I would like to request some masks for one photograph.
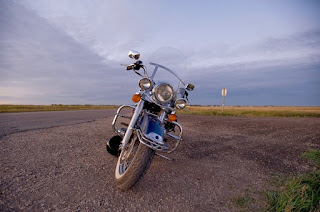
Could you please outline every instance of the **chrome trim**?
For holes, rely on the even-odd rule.
[[[174,122],[170,122],[178,126],[180,130],[180,132],[179,136],[176,136],[172,134],[167,132],[166,134],[171,137],[177,140],[177,142],[174,148],[169,152],[168,153],[174,152],[173,151],[177,148],[179,144],[182,139],[183,129],[181,125],[177,122],[173,121]],[[166,119],[164,120],[168,121],[170,120]]]
[[[152,85],[152,80],[151,82],[150,78],[146,77],[144,77],[140,79],[139,82],[139,86],[142,91],[147,91],[151,90],[153,86]],[[150,83],[150,87],[145,89],[143,87],[141,81],[145,79],[147,79]]]
[[[145,77],[149,78],[148,74],[147,73],[147,69],[143,64],[142,66],[143,71],[144,69],[144,73]],[[151,79],[151,81],[152,81],[152,80]]]
[[[143,98],[147,101],[148,101],[157,105],[163,109],[166,110],[164,109],[169,109],[173,111],[176,109],[169,106],[162,105],[158,103],[154,100],[153,99],[148,93],[144,92],[142,96],[142,98]]]
[[[175,107],[176,108],[180,110],[184,109],[187,105],[187,101],[183,98],[177,98],[174,103]],[[185,103],[185,107],[181,108],[177,107],[177,101],[180,101],[178,100],[183,100]]]
[[[170,84],[166,83],[160,83],[156,85],[155,85],[152,90],[153,96],[158,103],[161,104],[167,104],[171,102],[174,97],[176,93],[172,86]],[[170,92],[171,97],[168,100],[164,101],[159,100],[157,96],[159,93],[158,89],[159,89],[160,86],[168,86],[171,90],[173,92]]]
[[[159,118],[160,122],[163,123],[166,115],[167,114],[165,110],[162,110],[161,114]]]
[[[153,116],[158,119],[159,119],[159,116],[155,114],[149,112],[145,110],[144,113],[148,114],[149,115]]]
[[[179,144],[182,139],[183,130],[180,124],[176,122],[171,122],[179,127],[180,132],[179,136],[177,136],[167,132],[166,135],[167,135],[175,139],[176,141],[176,143],[174,147],[173,148],[169,147],[169,150],[167,146],[161,145],[155,141],[154,141],[149,138],[139,129],[136,130],[138,138],[141,143],[154,150],[157,151],[169,153],[173,152],[177,148]],[[167,119],[164,120],[168,121]]]
[[[142,112],[144,104],[144,101],[142,100],[140,100],[137,105],[135,109],[134,113],[132,117],[127,130],[124,136],[122,141],[121,148],[125,147],[129,140],[133,131],[137,121],[139,117],[141,112]]]
[[[123,105],[119,107],[112,122],[112,127],[114,132],[120,136],[122,137],[124,135],[122,134],[116,130],[115,125],[117,120],[119,116],[124,118],[131,119],[132,117],[127,116],[120,114],[121,110],[126,107],[129,107],[133,109],[136,109],[136,107],[131,105]]]
[[[128,54],[128,56],[132,59],[138,60],[140,56],[140,53],[134,50],[130,50]]]
[[[195,86],[192,84],[187,84],[185,89],[189,91],[195,90],[194,89]]]
[[[163,146],[147,137],[146,136],[140,129],[138,129],[136,130],[139,141],[148,147],[156,151],[167,152],[169,150],[167,146]]]
[[[155,154],[158,156],[159,156],[170,161],[173,160],[171,158],[167,157],[156,152]]]

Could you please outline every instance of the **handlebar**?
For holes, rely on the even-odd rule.
[[[126,70],[134,70],[135,73],[142,77],[148,77],[147,73],[147,69],[142,63],[142,61],[138,60],[134,63],[129,65],[123,65],[125,66],[126,66]],[[138,69],[139,71],[141,67],[144,71],[144,76],[141,75],[138,71]],[[124,64],[120,64],[122,65]]]

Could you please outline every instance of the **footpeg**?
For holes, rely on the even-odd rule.
[[[127,129],[125,128],[121,128],[119,129],[118,130],[118,134],[121,134],[119,135],[124,136],[126,132]]]
[[[170,161],[172,160],[172,159],[163,155],[156,152],[155,154],[158,156],[159,156]]]

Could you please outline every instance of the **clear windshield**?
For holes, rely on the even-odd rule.
[[[187,70],[186,59],[184,55],[178,50],[174,48],[168,47],[164,47],[159,49],[154,53],[151,56],[145,64],[147,67],[148,76],[153,79],[156,84],[163,82],[169,83],[177,92],[180,87],[185,87],[184,83],[185,83],[182,77],[186,74]]]

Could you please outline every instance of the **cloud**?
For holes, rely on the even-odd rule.
[[[184,53],[187,59],[189,70],[182,78],[196,85],[196,90],[189,95],[193,104],[220,104],[221,88],[225,87],[229,89],[228,102],[234,104],[283,104],[320,105],[319,91],[320,37],[316,25],[314,9],[300,8],[296,1],[288,9],[284,3],[264,3],[266,7],[253,3],[249,5],[254,9],[248,11],[245,4],[236,9],[240,3],[217,5],[208,1],[206,4],[188,3],[180,4],[176,3],[142,1],[138,3],[127,1],[37,1],[1,1],[0,14],[0,102],[47,104],[57,103],[76,104],[118,104],[130,102],[130,97],[137,89],[138,76],[124,70],[119,64],[133,62],[126,56],[129,49],[141,51],[141,58],[144,62],[158,48],[164,46],[176,47]]]
[[[75,104],[79,103],[102,104],[118,104],[122,101],[129,99],[131,89],[126,84],[136,88],[138,84],[124,79],[122,69],[119,64],[112,61],[104,62],[106,59],[89,51],[86,47],[71,38],[63,31],[50,24],[44,19],[36,15],[31,11],[13,2],[2,2],[0,10],[0,25],[2,30],[0,44],[0,90],[1,102],[27,104],[45,104],[58,103]]]

